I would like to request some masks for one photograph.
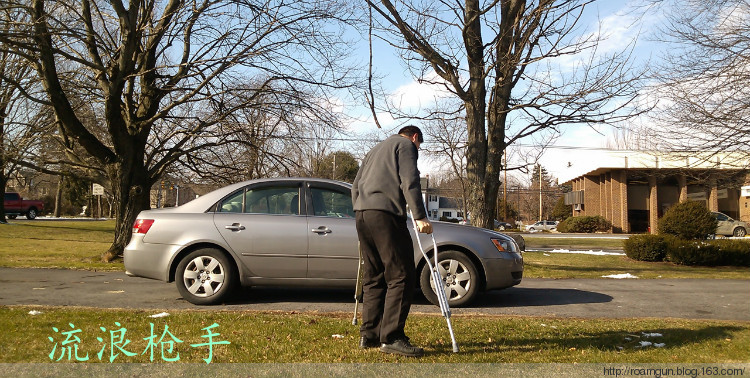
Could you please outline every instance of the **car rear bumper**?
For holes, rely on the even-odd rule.
[[[523,276],[523,259],[520,254],[515,257],[492,259],[485,259],[484,262],[486,270],[486,289],[489,290],[506,288],[520,284]],[[503,272],[499,274],[498,272]]]
[[[168,267],[173,256],[180,249],[179,245],[144,243],[142,235],[133,235],[131,241],[124,250],[123,260],[127,275],[129,275],[168,281],[168,277],[169,271]]]

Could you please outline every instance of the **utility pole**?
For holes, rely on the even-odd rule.
[[[503,222],[505,222],[507,218],[507,146],[504,152],[504,163],[503,168],[504,172],[503,195]]]
[[[541,222],[542,218],[543,205],[542,196],[542,177],[541,164],[538,164],[539,184],[539,219]]]

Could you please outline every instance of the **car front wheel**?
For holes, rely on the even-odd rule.
[[[739,227],[735,229],[733,233],[733,236],[738,237],[744,237],[747,233],[746,229],[743,227]]]
[[[238,278],[234,272],[233,265],[224,253],[214,248],[204,248],[192,252],[184,257],[177,266],[176,277],[175,281],[179,292],[189,302],[199,305],[211,305],[220,303],[229,297],[235,287]]]
[[[480,284],[477,270],[473,262],[463,253],[456,251],[448,251],[439,253],[438,271],[443,278],[442,283],[450,306],[456,307],[465,305],[471,302],[479,291]],[[427,264],[425,264],[420,275],[420,283],[423,294],[432,304],[439,305],[431,273]]]

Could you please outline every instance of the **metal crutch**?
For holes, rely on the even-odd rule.
[[[362,301],[363,297],[363,287],[364,263],[361,250],[359,242],[358,244],[359,258],[358,262],[358,266],[357,277],[354,296],[355,302],[354,312],[352,321],[352,325],[357,325],[358,304]]]
[[[434,247],[434,265],[431,263],[429,258],[424,251],[419,235],[419,233],[416,222],[412,212],[410,211],[411,217],[420,251],[424,257],[431,274],[442,315],[445,317],[452,342],[453,353],[457,353],[459,350],[454,334],[450,318],[451,316],[451,312],[445,290],[442,277],[437,269],[438,265],[438,250],[434,235],[430,233]]]

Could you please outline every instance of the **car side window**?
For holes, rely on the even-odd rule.
[[[311,188],[313,214],[317,216],[340,217],[354,217],[353,207],[350,193],[345,193],[331,189],[323,188],[316,188]]]
[[[718,214],[715,214],[718,221],[727,221],[729,219],[728,216],[725,215],[720,213],[716,213]]]
[[[245,192],[245,213],[288,215],[299,215],[299,188],[295,186],[293,187],[265,187],[250,189]]]
[[[242,212],[243,198],[243,191],[238,191],[225,199],[221,202],[218,208],[218,212],[222,212],[237,213]]]

